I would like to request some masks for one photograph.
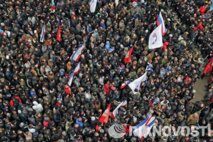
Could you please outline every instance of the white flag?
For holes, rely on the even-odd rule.
[[[115,0],[115,5],[117,6],[119,1],[120,0]]]
[[[136,79],[128,85],[130,87],[134,94],[138,93],[134,91],[136,90],[134,89],[137,89],[139,91],[141,83],[141,82],[146,81],[147,77],[147,72],[145,72],[142,76]]]
[[[90,5],[90,9],[91,13],[94,13],[96,8],[97,2],[97,0],[91,0]]]
[[[149,38],[149,49],[153,49],[158,48],[163,46],[162,35],[162,30],[161,32],[162,29],[160,24],[150,35]]]
[[[45,22],[43,25],[42,31],[40,37],[40,42],[43,42],[44,41],[45,31]]]

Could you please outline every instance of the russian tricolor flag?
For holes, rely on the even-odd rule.
[[[121,85],[120,89],[123,89],[125,86],[130,84],[130,81],[126,81]]]
[[[133,47],[129,50],[124,59],[125,64],[132,62],[131,61],[131,57],[132,51],[134,46],[131,46]]]
[[[59,19],[57,19],[58,23],[58,30],[57,35],[57,39],[60,43],[61,39],[62,41],[61,36],[61,32],[60,23]]]
[[[79,60],[81,56],[81,52],[84,50],[85,46],[83,45],[81,45],[72,55],[70,58],[71,60],[75,60],[77,63],[78,61]]]
[[[75,68],[70,76],[68,83],[69,86],[71,86],[73,80],[73,76],[79,72],[80,70],[80,61]]]
[[[40,42],[43,42],[44,41],[45,31],[45,22],[43,25],[42,31],[40,37]]]
[[[0,34],[3,35],[4,33],[4,31],[0,29]]]
[[[157,26],[162,25],[162,33],[164,36],[167,32],[164,22],[161,12],[160,12],[158,17],[157,20]]]
[[[55,5],[54,0],[52,0],[52,11],[54,14],[55,10]]]
[[[119,104],[113,111],[111,114],[111,117],[114,118],[116,117],[118,113],[118,109],[121,107],[125,107],[123,106],[127,105],[127,100],[125,100]]]

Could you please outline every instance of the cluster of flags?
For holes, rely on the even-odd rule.
[[[139,123],[139,124],[135,126],[131,126],[130,124],[118,125],[120,124],[113,124],[108,130],[109,135],[114,138],[120,138],[124,136],[124,135],[129,133],[132,132],[133,132],[134,136],[140,137],[138,138],[141,140],[142,140],[147,137],[153,126],[155,122],[155,117],[152,117],[150,113],[147,118],[143,121]]]
[[[84,50],[85,46],[86,45],[81,45],[72,55],[70,58],[70,60],[74,60],[74,61],[78,62],[79,58],[80,59],[82,51]],[[70,75],[68,82],[68,85],[71,86],[74,76],[75,75],[80,71],[80,62],[79,62],[73,71]]]

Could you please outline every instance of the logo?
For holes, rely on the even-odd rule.
[[[159,136],[163,136],[167,137],[172,135],[173,137],[186,136],[192,135],[193,137],[204,136],[210,136],[211,134],[210,135],[211,128],[208,126],[190,126],[192,127],[186,126],[180,126],[176,127],[170,126],[172,127],[167,126],[161,127],[160,126],[158,127],[154,126],[149,133],[145,134],[145,131],[138,131],[136,135],[135,134],[134,131],[134,127],[136,126],[132,126],[128,124],[126,124],[130,126],[127,128],[129,129],[125,128],[125,123],[124,126],[119,124],[113,124],[108,130],[109,135],[114,138],[120,138],[124,136],[125,135],[127,135],[131,137],[133,135],[135,135],[135,136],[140,135],[142,134],[144,137],[145,139],[147,136],[154,137]],[[207,134],[206,132],[207,129]]]
[[[155,44],[157,40],[157,34],[155,32],[152,37],[152,44]]]

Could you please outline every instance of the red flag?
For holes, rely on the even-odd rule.
[[[131,61],[131,56],[134,45],[128,52],[125,57],[124,60],[125,64],[132,62]]]
[[[63,39],[61,39],[61,34],[60,21],[58,19],[58,26],[57,39],[59,42]]]
[[[103,123],[107,123],[108,122],[109,114],[110,116],[110,111],[111,103],[110,103],[104,112],[99,120],[99,122]]]
[[[211,65],[213,61],[213,57],[212,56],[209,62],[204,70],[204,74],[205,74],[209,73],[212,69],[212,65]]]

